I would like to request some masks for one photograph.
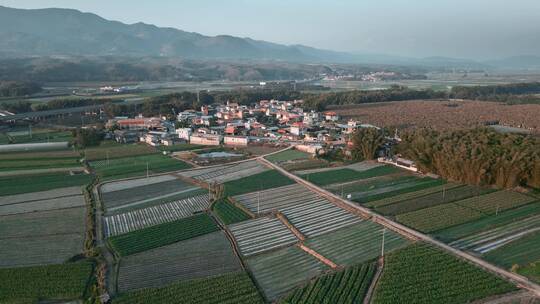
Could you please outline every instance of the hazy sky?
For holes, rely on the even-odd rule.
[[[481,59],[518,55],[540,55],[540,0],[317,0],[146,0],[0,0],[0,5],[21,8],[34,8],[55,7],[72,8],[95,13],[105,18],[129,23],[142,22],[197,32],[207,35],[226,34],[288,44],[301,44],[335,50],[423,57],[428,56],[446,56]]]

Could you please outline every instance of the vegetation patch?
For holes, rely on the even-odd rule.
[[[257,174],[224,183],[225,196],[233,196],[245,193],[253,192],[287,185],[295,183],[294,181],[283,175],[275,170],[269,170]]]
[[[162,288],[149,288],[129,293],[122,294],[117,298],[113,300],[113,304],[139,304],[153,303],[190,304],[255,304],[264,302],[253,283],[247,274],[242,272],[213,277],[204,279],[200,279],[178,282]]]
[[[375,290],[373,303],[378,304],[393,303],[450,303],[454,304],[461,303],[468,303],[491,296],[505,293],[516,290],[515,286],[501,279],[451,255],[424,244],[415,244],[394,252],[386,256],[384,270]]]
[[[120,158],[134,156],[146,155],[151,154],[155,154],[158,152],[155,148],[145,144],[118,144],[115,142],[102,142],[101,146],[96,147],[88,148],[81,151],[87,161],[103,160]]]
[[[205,214],[202,214],[168,223],[161,224],[125,234],[109,238],[110,244],[119,255],[126,256],[140,252],[163,246],[219,230],[218,227],[209,215]]]
[[[386,175],[399,172],[398,168],[391,166],[380,166],[364,171],[360,172],[352,169],[347,168],[321,172],[303,175],[301,177],[317,185],[322,186],[337,183],[342,183],[357,180],[370,178],[380,176]]]
[[[0,177],[0,191],[1,195],[10,195],[49,190],[59,188],[75,186],[80,186],[90,183],[93,177],[91,175],[81,174],[72,175],[65,173],[53,173],[55,174],[50,174],[28,175],[20,176]]]
[[[239,222],[250,219],[250,216],[243,211],[226,200],[222,199],[215,203],[213,207],[213,210],[223,222],[227,225]]]
[[[36,303],[41,300],[69,300],[82,298],[86,290],[93,267],[92,263],[84,262],[79,262],[54,265],[40,266],[0,269],[0,303]]]
[[[484,216],[482,213],[453,203],[441,205],[402,214],[396,216],[397,221],[422,232],[429,233],[442,229],[461,224],[478,219]]]
[[[285,151],[270,155],[264,158],[274,163],[277,163],[291,161],[308,159],[312,156],[311,155],[305,152],[300,151],[295,149],[290,149]]]

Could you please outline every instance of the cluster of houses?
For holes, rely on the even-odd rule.
[[[326,112],[304,111],[302,107],[303,100],[284,101],[274,100],[261,100],[260,102],[247,106],[232,102],[220,105],[204,106],[199,110],[189,110],[177,114],[177,121],[173,122],[157,117],[137,117],[133,118],[119,117],[109,120],[107,127],[114,128],[114,139],[119,142],[126,143],[141,141],[153,146],[160,145],[172,145],[182,142],[200,145],[211,146],[225,145],[230,146],[246,146],[251,144],[272,143],[290,143],[301,144],[307,150],[313,150],[325,146],[345,146],[349,141],[350,136],[358,127],[377,127],[353,121],[342,122],[337,114],[331,111]]]

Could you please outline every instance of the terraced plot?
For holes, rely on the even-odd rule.
[[[327,200],[322,198],[315,199],[317,200],[297,204],[280,210],[287,218],[289,222],[293,224],[298,230],[308,238],[313,237],[336,230],[340,228],[355,224],[361,222],[361,218],[345,210],[338,207]]]
[[[481,254],[484,254],[503,246],[511,242],[523,237],[528,234],[536,231],[540,231],[540,215],[537,215],[493,229],[483,232],[465,237],[448,244],[459,249],[465,249],[474,251]]]
[[[177,282],[162,288],[151,288],[123,294],[113,300],[113,304],[119,304],[125,303],[130,304],[163,303],[174,304],[260,304],[265,303],[248,275],[243,272],[239,272],[203,279],[199,279]]]
[[[376,270],[376,263],[372,262],[351,267],[339,272],[319,277],[309,284],[301,288],[297,289],[279,303],[286,304],[330,303],[362,303],[370,285]]]
[[[508,282],[449,254],[424,244],[417,244],[396,251],[386,256],[384,270],[375,291],[373,302],[377,304],[412,303],[451,303],[455,304],[468,303],[491,296],[502,294],[516,290],[515,286]]]
[[[370,221],[364,221],[364,222],[349,226],[327,234],[307,240],[305,244],[327,258],[340,265],[353,265],[373,259],[381,255],[382,245],[383,227]],[[385,243],[384,247],[385,253],[391,252],[408,244],[408,241],[390,230],[385,230]]]
[[[151,207],[105,217],[105,235],[109,237],[118,235],[149,227],[173,221],[191,216],[196,213],[201,212],[210,208],[210,203],[208,195],[204,195],[198,196]]]
[[[311,201],[317,199],[318,195],[304,186],[295,183],[295,184],[285,186],[276,188],[234,196],[233,199],[241,204],[255,214],[259,213],[263,213],[275,210],[280,210],[284,207],[287,207],[299,203]]]
[[[153,287],[162,287],[179,280],[186,280],[206,277],[241,271],[240,263],[234,254],[229,241],[223,232],[219,231],[147,251],[121,259],[118,277],[118,287],[120,292],[137,289]]]
[[[182,172],[182,175],[206,182],[213,183],[222,183],[243,178],[261,173],[270,169],[268,169],[257,161],[248,161],[240,163],[209,168]]]
[[[297,247],[293,246],[264,254],[247,259],[247,264],[259,286],[262,290],[267,300],[273,301],[284,295],[296,287],[319,275],[328,269],[326,265]]]
[[[236,240],[241,252],[245,256],[250,256],[296,243],[298,241],[294,234],[277,218],[261,217],[263,218],[254,219],[231,225],[229,227]]]

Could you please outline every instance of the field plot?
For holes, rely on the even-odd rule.
[[[395,167],[391,166],[380,166],[363,171],[358,171],[353,169],[347,168],[333,170],[301,175],[301,177],[317,185],[322,186],[338,183],[343,183],[352,181],[357,180],[370,178],[400,172],[400,170]]]
[[[442,191],[416,198],[412,198],[407,200],[401,201],[394,204],[382,206],[375,209],[378,212],[384,215],[397,215],[440,205],[468,198],[477,199],[478,195],[494,191],[490,189],[483,189],[473,186],[466,185],[454,188],[448,190],[444,188]]]
[[[455,202],[456,204],[476,210],[485,214],[495,214],[496,212],[518,207],[532,202],[536,200],[535,198],[516,192],[508,191],[499,191],[496,192]]]
[[[356,171],[361,172],[378,167],[383,166],[383,164],[377,162],[369,161],[365,161],[363,162],[359,162],[344,166],[336,167],[316,168],[296,171],[295,174],[300,175],[304,175],[316,173],[320,173],[330,171],[347,168]]]
[[[376,263],[369,263],[351,267],[339,272],[319,277],[309,284],[301,288],[297,289],[279,303],[286,304],[298,304],[321,303],[341,303],[345,304],[362,303],[370,285],[376,270]]]
[[[293,184],[294,181],[274,170],[264,171],[264,172],[239,179],[229,181],[224,184],[224,191],[225,196],[233,196],[245,193],[263,190]]]
[[[71,132],[67,131],[43,130],[34,130],[31,134],[28,132],[26,132],[10,135],[11,141],[5,137],[4,138],[0,137],[0,144],[15,143],[13,144],[32,143],[59,142],[69,141],[73,138]]]
[[[375,223],[368,221],[363,222],[317,237],[307,240],[305,244],[327,258],[340,265],[353,265],[365,262],[380,256],[382,244],[383,227]],[[398,249],[407,245],[408,241],[392,231],[385,230],[385,253]]]
[[[0,196],[0,205],[4,205],[15,204],[24,202],[49,199],[62,197],[82,195],[82,186],[75,186],[73,187],[68,187],[45,191],[34,192],[19,194],[12,195]]]
[[[540,215],[537,215],[515,222],[502,226],[483,232],[465,237],[448,244],[459,249],[465,249],[474,251],[478,253],[483,254],[501,247],[526,235],[535,231],[540,231]]]
[[[384,270],[376,288],[373,300],[375,304],[396,303],[450,303],[455,304],[468,303],[491,296],[506,293],[517,289],[513,285],[501,279],[451,255],[424,244],[415,244],[386,255]]]
[[[158,152],[155,148],[145,144],[126,144],[106,143],[98,147],[88,148],[81,151],[87,161],[103,160],[110,159],[138,156],[151,154],[155,154]]]
[[[109,182],[105,183],[101,185],[100,190],[102,196],[106,201],[108,195],[112,192],[116,192],[146,186],[157,184],[165,182],[177,180],[177,179],[174,175],[166,174],[161,175],[153,176],[141,178],[136,178],[125,180]],[[124,192],[119,192],[121,197],[130,196],[128,191]],[[132,199],[138,195],[133,195]]]
[[[72,175],[65,173],[54,173],[50,174],[28,175],[20,176],[0,177],[0,192],[2,196],[33,192],[50,190],[58,188],[77,186],[81,186],[89,183],[93,178],[93,176],[85,174],[80,174]]]
[[[274,163],[289,162],[287,161],[303,160],[311,158],[311,155],[307,153],[298,150],[292,149],[291,149],[265,157],[268,160]]]
[[[90,162],[90,166],[95,170],[97,175],[103,180],[109,180],[146,175],[147,173],[152,174],[156,174],[171,171],[175,171],[190,168],[190,165],[179,160],[159,154],[154,154],[150,155],[145,155],[119,158],[108,160],[99,160]]]
[[[12,204],[6,204],[0,205],[0,216],[5,215],[9,215],[25,213],[31,212],[64,209],[82,207],[86,204],[84,197],[85,196],[80,195],[76,196],[71,196],[32,201],[16,203]]]
[[[234,200],[240,203],[249,210],[254,213],[263,213],[275,210],[280,210],[283,208],[299,203],[312,201],[318,199],[318,195],[302,185],[294,183],[294,184],[271,189],[238,195],[233,197]]]
[[[489,216],[476,221],[471,222],[441,230],[436,233],[436,237],[446,242],[450,242],[472,235],[523,220],[524,220],[531,216],[540,215],[540,202],[536,202],[517,208],[505,211],[498,214]]]
[[[267,300],[274,301],[296,287],[319,275],[328,269],[326,265],[297,247],[293,246],[276,251],[252,257],[247,260],[248,266],[252,272],[255,279],[262,290]]]
[[[234,254],[230,243],[222,231],[218,231],[201,236],[126,257],[121,259],[118,280],[118,285],[120,292],[143,288],[164,286],[178,280],[186,280],[224,274],[241,270],[240,263]]]
[[[339,229],[363,221],[360,217],[338,207],[320,196],[317,200],[298,204],[280,210],[287,217],[288,221],[292,224],[303,234],[307,237],[313,237]]]
[[[516,264],[521,266],[540,261],[540,232],[537,231],[499,248],[489,252],[482,257],[487,260],[504,267],[509,268]]]
[[[92,272],[93,266],[91,263],[81,262],[56,265],[26,267],[7,269],[0,269],[0,303],[37,303],[44,300],[66,300],[81,299],[86,289],[89,278]]]
[[[200,214],[188,218],[184,218],[173,222],[157,225],[117,236],[109,237],[109,242],[117,253],[122,256],[125,256],[167,245],[184,240],[216,231],[219,229],[211,217],[206,214]]]
[[[39,153],[32,153],[36,155],[31,158],[25,157],[23,153],[22,158],[17,157],[17,155],[13,155],[10,159],[5,157],[0,158],[0,172],[4,171],[27,170],[45,169],[58,168],[70,168],[83,167],[79,161],[79,156],[69,157],[44,157],[37,154]]]
[[[242,210],[238,208],[226,200],[222,199],[215,203],[213,207],[213,210],[223,222],[226,226],[234,223],[236,223],[250,219],[251,217]]]
[[[461,187],[462,185],[450,183],[431,187],[424,189],[420,190],[401,194],[397,196],[394,196],[366,203],[365,206],[372,208],[379,208],[387,205],[391,205],[399,202],[411,199],[419,198],[428,195],[450,190],[454,188]]]
[[[449,203],[432,207],[398,215],[396,216],[397,221],[420,231],[427,233],[431,233],[442,229],[461,224],[478,219],[484,216],[482,213],[453,203]]]
[[[181,304],[263,304],[264,302],[261,296],[248,275],[242,272],[238,272],[209,278],[177,282],[162,288],[151,288],[122,294],[113,300],[113,304],[135,304],[158,303]]]
[[[155,206],[105,217],[105,235],[108,237],[114,236],[157,225],[173,221],[191,216],[199,212],[209,209],[210,205],[208,194],[194,197]]]
[[[219,166],[209,168],[197,169],[179,173],[184,176],[193,178],[202,181],[210,183],[222,183],[243,178],[261,173],[270,170],[256,161],[246,161],[235,164]]]
[[[270,250],[287,246],[298,242],[298,240],[292,232],[277,218],[271,218],[264,217],[246,221],[236,224],[230,225],[229,228],[236,239],[242,255],[249,256],[261,253]]]

